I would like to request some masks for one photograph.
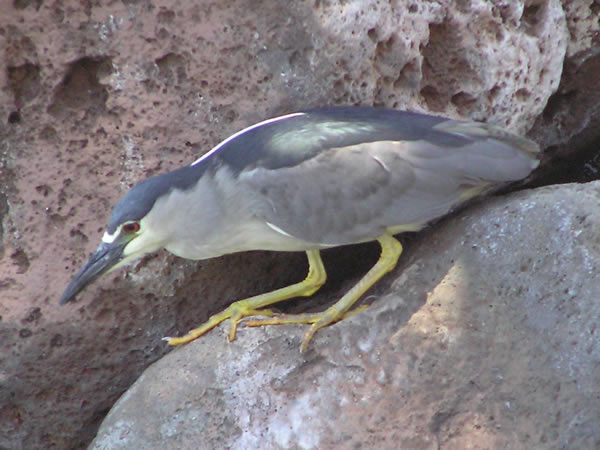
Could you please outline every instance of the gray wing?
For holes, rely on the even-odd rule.
[[[524,178],[537,166],[537,145],[529,140],[512,135],[497,127],[475,122],[462,122],[416,115],[430,120],[425,128],[423,121],[416,123],[419,133],[402,131],[406,123],[393,133],[387,123],[371,122],[371,128],[390,129],[378,135],[368,131],[368,124],[350,138],[347,133],[317,134],[312,141],[309,134],[306,140],[294,137],[298,130],[290,130],[288,139],[281,138],[285,133],[274,133],[276,146],[270,141],[260,163],[250,165],[240,172],[238,179],[242,186],[261,206],[258,210],[262,220],[303,241],[323,245],[340,245],[375,239],[388,230],[396,232],[420,229],[428,222],[447,213],[457,204],[491,186]],[[295,158],[280,157],[280,164],[265,164],[277,160],[264,156],[276,147],[281,147],[279,157],[291,151]],[[352,131],[352,126],[347,124],[346,129]]]
[[[385,232],[383,213],[390,206],[394,207],[395,199],[416,183],[414,169],[396,154],[389,152],[382,156],[375,154],[372,144],[360,144],[351,148],[335,149],[320,154],[295,166],[274,169],[258,168],[242,173],[239,179],[245,190],[258,198],[260,218],[294,237],[310,243],[325,245],[338,245],[374,239]]]

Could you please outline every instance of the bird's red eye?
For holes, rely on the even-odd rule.
[[[136,222],[134,222],[130,223],[124,224],[122,228],[124,232],[129,233],[135,233],[139,231],[140,229],[140,224]]]

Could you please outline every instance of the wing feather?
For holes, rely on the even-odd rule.
[[[311,111],[273,124],[277,129],[263,130],[263,136],[253,138],[251,159],[238,166],[238,182],[262,207],[257,213],[262,220],[299,239],[319,245],[339,245],[375,239],[387,230],[416,230],[430,221],[447,213],[459,203],[491,186],[525,178],[537,165],[538,146],[531,141],[511,134],[500,128],[476,122],[462,122],[431,116],[396,111],[358,108]],[[261,133],[260,127],[249,134]]]

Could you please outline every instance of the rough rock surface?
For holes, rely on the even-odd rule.
[[[600,242],[596,233],[600,227],[600,181],[589,185],[564,185],[523,192],[491,201],[451,218],[428,232],[407,261],[386,280],[387,286],[378,288],[379,298],[367,311],[319,332],[306,354],[297,352],[303,330],[300,326],[242,329],[236,342],[228,345],[223,328],[166,356],[146,370],[107,416],[91,449],[228,448],[304,448],[460,449],[469,448],[565,448],[592,449],[600,447],[600,301],[600,285],[596,277],[600,266]]]
[[[481,0],[446,2],[315,1],[130,0],[103,2],[13,0],[0,14],[0,295],[0,448],[74,448],[89,443],[109,407],[148,365],[166,352],[160,337],[182,333],[234,299],[289,283],[304,275],[303,255],[243,254],[201,263],[185,262],[161,253],[146,258],[132,269],[107,276],[83,293],[78,304],[58,308],[56,302],[68,281],[98,243],[111,206],[137,180],[188,163],[238,129],[266,117],[304,107],[336,103],[371,104],[468,117],[504,124],[514,131],[525,132],[537,120],[534,133],[544,145],[569,144],[579,135],[596,136],[600,127],[585,127],[598,118],[598,77],[592,77],[597,59],[598,5],[595,1],[565,2],[554,0],[502,2]],[[338,262],[329,280],[351,279],[362,270],[352,262],[373,250],[344,249],[329,256]],[[336,297],[335,287],[328,287],[317,300]],[[553,134],[553,121],[561,119],[561,134]],[[572,77],[560,79],[565,66]]]
[[[558,91],[551,96],[542,114],[537,119],[531,135],[545,149],[546,159],[554,159],[554,164],[546,165],[537,175],[540,183],[562,183],[571,181],[575,178],[584,181],[598,179],[600,172],[600,158],[597,150],[600,137],[600,53],[600,2],[596,0],[583,0],[585,1],[563,2],[570,37]],[[581,167],[585,167],[585,173],[581,176]],[[532,4],[534,10],[537,6]]]

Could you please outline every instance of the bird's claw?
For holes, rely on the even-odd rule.
[[[366,309],[368,305],[364,305],[349,312],[340,313],[333,307],[325,311],[318,313],[276,315],[272,310],[254,309],[244,300],[233,303],[220,313],[210,317],[208,321],[199,327],[191,330],[186,335],[179,337],[163,337],[169,346],[176,346],[188,343],[203,335],[226,320],[230,319],[230,325],[227,337],[229,343],[235,339],[239,323],[245,318],[251,316],[266,316],[266,318],[254,319],[245,322],[246,326],[255,327],[270,325],[293,324],[307,324],[311,325],[309,329],[304,335],[300,349],[301,353],[305,351],[316,332],[321,328],[354,315]]]
[[[329,325],[353,316],[367,309],[369,305],[363,305],[351,311],[340,313],[333,307],[325,311],[318,313],[290,314],[274,315],[268,318],[262,319],[253,319],[246,322],[246,326],[255,327],[271,325],[294,324],[307,324],[311,325],[302,340],[300,351],[305,353],[310,342],[317,331],[322,328]]]
[[[232,304],[222,312],[210,317],[209,320],[199,327],[191,330],[183,336],[179,337],[167,337],[161,338],[170,346],[176,346],[186,344],[205,334],[212,329],[224,321],[230,318],[230,326],[228,334],[228,342],[234,341],[238,325],[245,317],[258,315],[265,316],[271,316],[275,313],[270,310],[258,310],[249,306],[246,301],[242,300]]]

